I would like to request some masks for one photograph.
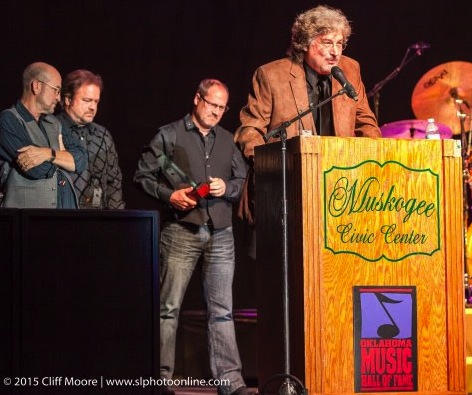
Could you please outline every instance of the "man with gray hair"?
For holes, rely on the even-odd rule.
[[[361,76],[358,62],[342,54],[351,33],[350,23],[341,11],[327,6],[317,6],[297,16],[292,26],[292,37],[288,57],[274,61],[259,67],[253,77],[253,88],[249,94],[248,104],[241,110],[240,116],[241,124],[236,133],[236,139],[248,158],[253,155],[254,147],[264,143],[263,136],[282,123],[290,120],[303,111],[308,109],[310,104],[316,106],[320,101],[322,86],[326,86],[325,99],[343,88],[339,81],[332,77],[331,72],[334,66],[341,68],[357,94],[356,100],[345,95],[336,98],[331,102],[324,105],[328,111],[326,123],[322,123],[318,113],[309,114],[298,123],[293,123],[287,130],[288,138],[299,135],[302,130],[310,130],[313,134],[343,136],[358,136],[381,137],[376,119],[369,106]]]
[[[61,76],[55,67],[42,62],[34,62],[23,71],[23,92],[20,100],[13,106],[0,114],[0,159],[8,164],[9,171],[5,184],[5,193],[2,205],[6,207],[29,208],[77,208],[78,204],[69,173],[83,171],[87,162],[87,153],[70,134],[62,134],[61,125],[52,115],[54,109],[60,98],[61,84]]]
[[[247,103],[240,112],[241,125],[237,130],[235,136],[236,141],[252,164],[255,146],[263,144],[265,135],[285,122],[289,121],[312,106],[314,109],[298,121],[291,124],[287,129],[287,139],[306,133],[324,136],[369,137],[381,137],[381,133],[374,115],[370,108],[361,76],[359,63],[343,54],[351,33],[350,23],[341,10],[325,6],[318,6],[302,13],[296,17],[292,27],[291,43],[287,57],[270,62],[257,68],[252,78],[252,89],[249,94]],[[251,191],[252,181],[248,179],[241,203],[239,215],[252,223],[254,205],[246,191]],[[340,96],[316,109],[317,105],[343,89],[348,94]]]

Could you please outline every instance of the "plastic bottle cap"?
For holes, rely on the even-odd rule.
[[[435,122],[435,119],[433,118],[428,118],[427,121],[431,123],[431,122]]]

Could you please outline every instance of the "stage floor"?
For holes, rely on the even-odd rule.
[[[174,393],[177,395],[190,395],[203,394],[210,395],[217,394],[217,388],[215,387],[171,387],[169,388],[176,392]],[[258,390],[258,389],[253,387],[249,387],[249,389],[253,394],[257,394]]]

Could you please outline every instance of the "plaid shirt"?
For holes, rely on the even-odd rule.
[[[92,122],[92,123],[82,126],[75,125],[70,117],[64,111],[56,116],[61,122],[64,128],[69,128],[74,136],[78,138],[88,152],[88,165],[87,169],[74,177],[74,183],[79,199],[80,208],[105,209],[124,209],[125,203],[122,199],[122,174],[118,162],[118,155],[110,132],[102,126]]]

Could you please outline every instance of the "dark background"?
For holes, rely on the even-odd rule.
[[[245,0],[66,0],[0,0],[0,109],[7,108],[19,97],[22,70],[33,61],[44,61],[55,66],[63,75],[77,68],[85,68],[102,75],[105,85],[96,121],[110,129],[114,137],[124,178],[124,197],[130,209],[152,209],[155,202],[134,187],[132,179],[142,147],[150,141],[159,126],[180,118],[191,109],[195,89],[202,78],[213,77],[225,81],[230,89],[230,110],[220,123],[232,132],[239,126],[238,113],[246,101],[253,72],[258,65],[284,56],[289,43],[291,25],[296,14],[319,4],[327,4],[342,9],[352,23],[353,32],[345,54],[359,60],[367,92],[398,67],[409,46],[421,40],[432,46],[404,67],[395,78],[386,84],[380,94],[380,124],[414,118],[411,106],[411,95],[416,84],[427,71],[443,63],[454,61],[472,61],[471,2],[463,0],[454,0],[439,2],[359,0],[342,0],[318,3],[306,0],[281,1]],[[255,284],[243,276],[237,280],[246,290]],[[245,247],[248,243],[248,232],[241,231],[239,243]],[[240,299],[245,307],[253,307],[246,302],[253,292],[244,292]],[[472,76],[466,75],[463,83],[471,85]]]
[[[230,112],[223,118],[222,125],[231,130],[237,129],[239,109],[245,104],[252,74],[257,66],[283,56],[289,44],[291,23],[297,14],[320,3],[304,0],[289,1],[235,0],[97,0],[93,1],[21,0],[0,0],[0,45],[2,56],[0,64],[0,109],[10,106],[19,96],[22,70],[30,63],[41,60],[54,65],[63,74],[78,68],[86,68],[102,75],[105,86],[96,121],[108,127],[114,136],[124,177],[124,194],[129,208],[143,208],[152,206],[151,201],[133,187],[132,177],[143,145],[148,143],[159,126],[175,120],[190,110],[196,86],[203,77],[222,78],[230,87]],[[342,9],[353,25],[353,33],[345,53],[361,63],[363,77],[367,91],[393,71],[400,63],[408,47],[420,40],[431,45],[421,56],[415,58],[392,80],[385,85],[380,94],[380,124],[412,118],[411,95],[418,80],[433,67],[446,62],[472,60],[472,4],[464,0],[434,2],[365,0],[359,1],[338,0],[325,3]]]

